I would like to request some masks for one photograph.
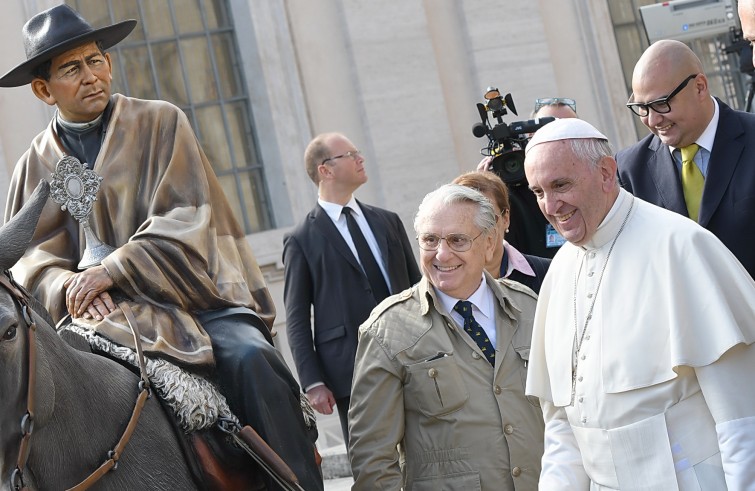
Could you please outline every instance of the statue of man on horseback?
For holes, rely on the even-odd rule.
[[[136,26],[134,19],[95,29],[72,8],[60,5],[34,16],[23,28],[27,60],[0,78],[1,88],[30,84],[35,96],[58,110],[47,128],[37,136],[15,167],[9,192],[5,221],[17,214],[42,179],[50,179],[61,159],[72,157],[102,179],[85,225],[50,201],[43,207],[35,235],[25,255],[11,268],[15,279],[43,304],[56,323],[69,322],[108,341],[169,362],[189,372],[205,374],[216,383],[240,423],[250,425],[293,470],[305,490],[322,490],[323,484],[315,459],[313,443],[300,409],[300,388],[272,343],[271,330],[276,311],[256,261],[218,181],[183,112],[168,102],[139,100],[110,92],[112,60],[105,50],[123,40]],[[76,271],[85,247],[85,227],[114,250],[100,262]]]

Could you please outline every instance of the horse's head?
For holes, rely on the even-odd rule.
[[[29,338],[26,332],[30,323],[31,312],[25,305],[31,302],[26,293],[12,281],[6,270],[13,266],[23,254],[32,238],[40,214],[49,194],[49,185],[42,181],[26,204],[18,214],[0,229],[0,290],[0,469],[3,487],[6,483],[11,470],[15,465],[21,439],[21,418],[26,411],[29,382]]]

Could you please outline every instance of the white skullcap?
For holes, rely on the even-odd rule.
[[[547,124],[535,132],[533,136],[526,146],[525,153],[526,153],[538,144],[560,140],[575,139],[597,139],[608,140],[606,136],[601,133],[589,123],[580,119],[574,118],[561,118]]]

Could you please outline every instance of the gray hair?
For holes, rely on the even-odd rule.
[[[478,210],[474,218],[474,223],[485,235],[495,228],[496,220],[496,215],[493,206],[485,196],[476,190],[468,187],[456,184],[446,184],[431,192],[425,196],[420,204],[414,220],[414,228],[416,233],[419,233],[419,227],[420,223],[438,204],[446,206],[458,203],[470,203],[478,206]]]
[[[614,151],[610,143],[606,140],[595,138],[581,138],[577,139],[570,139],[569,142],[574,155],[590,163],[593,169],[597,167],[600,160],[605,157],[613,157]]]

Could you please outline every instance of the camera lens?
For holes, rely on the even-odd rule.
[[[523,150],[511,150],[495,157],[491,164],[491,170],[495,173],[507,184],[514,184],[522,182],[526,180],[524,169],[524,154]]]

